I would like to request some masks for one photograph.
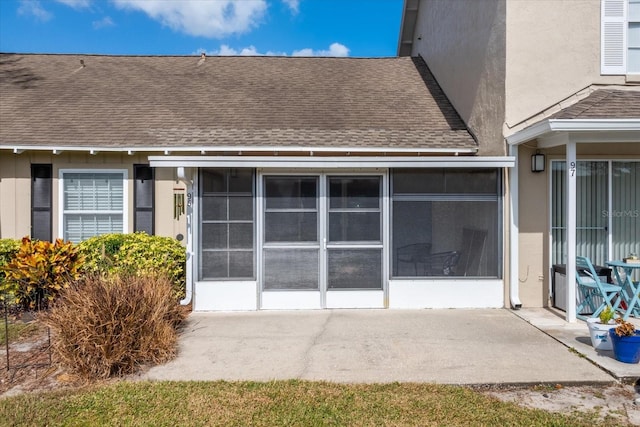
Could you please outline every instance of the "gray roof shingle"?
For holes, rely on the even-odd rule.
[[[421,58],[207,57],[203,62],[199,57],[56,55],[0,54],[0,146],[53,147],[57,146],[126,148],[147,147],[162,148],[183,147],[340,147],[429,149],[434,148],[478,148],[476,143]]]
[[[549,119],[619,119],[640,118],[640,91],[604,89],[598,89],[584,99],[550,116]]]

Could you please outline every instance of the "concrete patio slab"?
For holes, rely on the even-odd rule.
[[[568,347],[573,349],[609,373],[617,379],[624,382],[633,382],[640,378],[640,364],[630,364],[617,361],[613,355],[613,351],[601,350],[595,350],[591,344],[587,323],[578,319],[575,323],[569,323],[565,321],[564,312],[550,308],[527,308],[512,312],[515,314]],[[636,328],[640,329],[640,319],[629,318],[629,321],[635,324]]]
[[[225,313],[191,313],[180,338],[178,357],[165,365],[150,368],[141,378],[152,380],[247,380],[264,381],[276,379],[323,380],[337,382],[429,382],[453,384],[597,384],[614,382],[613,377],[570,350],[564,345],[541,331],[509,310],[499,309],[455,310],[356,310],[268,311]]]

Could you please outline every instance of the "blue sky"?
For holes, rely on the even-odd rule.
[[[281,55],[375,57],[396,55],[403,0],[0,0],[0,51],[18,53],[73,53],[131,55],[191,55],[204,51],[211,55],[262,55],[266,54]]]

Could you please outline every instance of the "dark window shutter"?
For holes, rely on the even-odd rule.
[[[154,169],[146,165],[134,165],[134,178],[135,182],[134,189],[134,231],[143,231],[150,235],[154,235]]]
[[[32,180],[31,187],[31,238],[34,239],[52,241],[52,164],[31,164],[31,176]]]

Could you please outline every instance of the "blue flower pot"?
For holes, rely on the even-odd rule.
[[[640,331],[636,331],[634,336],[618,336],[615,332],[615,328],[611,328],[609,331],[613,347],[613,351],[615,359],[621,362],[628,363],[640,363]]]

